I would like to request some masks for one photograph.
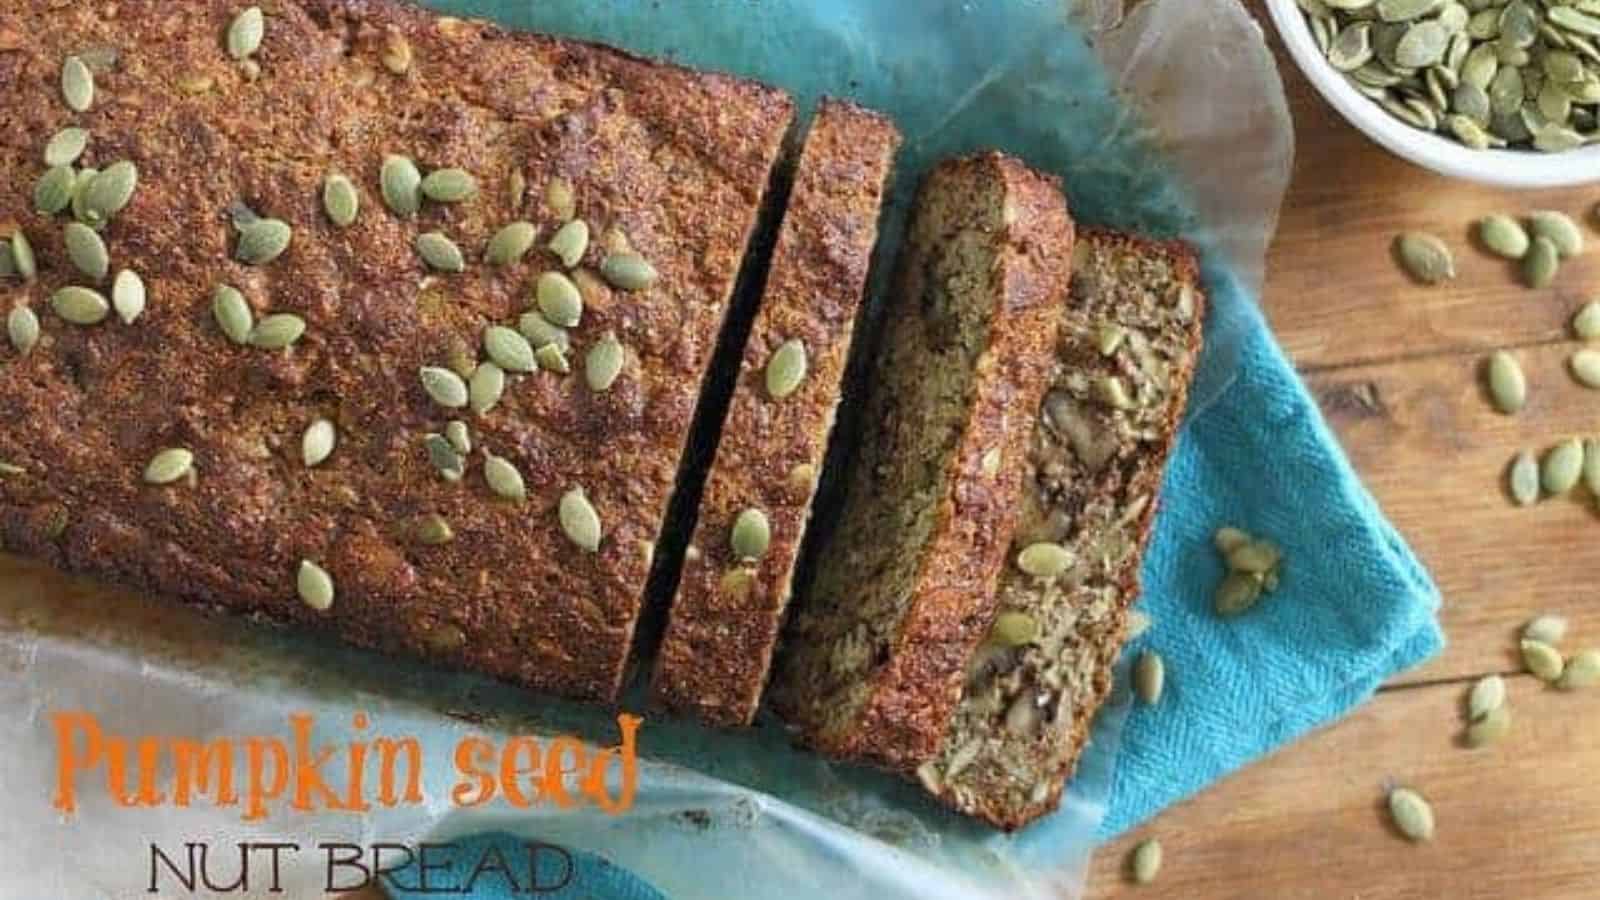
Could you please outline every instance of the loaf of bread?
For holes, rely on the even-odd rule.
[[[15,262],[27,247],[32,279],[0,275],[0,309],[11,339],[0,344],[0,531],[5,550],[211,607],[328,630],[354,643],[422,655],[571,697],[610,699],[618,693],[665,510],[733,284],[794,110],[786,95],[760,85],[634,58],[617,51],[433,15],[387,0],[273,0],[260,18],[225,0],[13,1],[0,8],[0,232]]]
[[[747,725],[754,717],[767,677],[842,386],[854,326],[865,289],[884,191],[901,137],[885,118],[845,102],[824,101],[809,129],[795,169],[792,188],[715,457],[707,476],[696,525],[653,672],[653,694],[663,705],[714,725]]]
[[[1059,311],[1060,327],[1045,396],[1028,450],[1028,473],[1016,504],[1022,509],[998,591],[1000,611],[991,632],[967,668],[965,692],[935,757],[916,772],[926,788],[950,806],[1010,830],[1054,809],[1111,683],[1111,670],[1124,642],[1128,609],[1139,593],[1140,567],[1169,453],[1173,445],[1200,347],[1203,304],[1195,255],[1187,247],[1086,228],[1077,240],[1070,301]]]
[[[862,445],[853,461],[843,510],[818,559],[815,582],[796,610],[774,692],[775,709],[798,731],[802,741],[832,755],[860,759],[909,773],[935,754],[959,699],[966,664],[990,625],[996,601],[994,586],[1015,523],[1029,437],[1048,373],[1046,366],[1069,280],[1074,230],[1058,183],[1009,158],[993,153],[939,165],[924,181],[900,263],[900,280],[890,300],[885,341],[870,388]]]

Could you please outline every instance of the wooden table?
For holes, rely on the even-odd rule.
[[[1435,575],[1445,598],[1441,619],[1451,644],[1439,659],[1392,682],[1356,714],[1243,771],[1102,849],[1093,866],[1090,897],[1430,900],[1600,898],[1600,692],[1559,695],[1519,671],[1517,630],[1535,612],[1556,612],[1572,620],[1567,647],[1600,646],[1600,607],[1595,570],[1600,561],[1600,516],[1587,496],[1516,510],[1500,491],[1506,464],[1518,448],[1542,449],[1567,436],[1600,433],[1600,396],[1576,385],[1564,370],[1573,349],[1569,318],[1585,300],[1600,298],[1600,236],[1590,227],[1591,253],[1564,268],[1553,289],[1536,292],[1520,287],[1507,264],[1469,248],[1469,224],[1487,213],[1555,209],[1586,218],[1600,199],[1600,189],[1516,193],[1449,181],[1390,156],[1342,120],[1315,92],[1286,55],[1256,0],[1252,1],[1278,56],[1298,134],[1297,160],[1277,239],[1270,254],[1264,305],[1277,335],[1305,378],[1368,486]],[[1516,722],[1510,736],[1497,747],[1472,752],[1457,745],[1464,694],[1474,678],[1493,671],[1506,674]],[[1457,248],[1458,280],[1440,289],[1414,287],[1390,262],[1389,243],[1395,233],[1414,228],[1434,231]],[[1494,414],[1485,401],[1478,373],[1485,355],[1499,347],[1518,355],[1531,381],[1529,408],[1515,419]],[[1383,804],[1386,783],[1413,784],[1432,800],[1439,827],[1434,843],[1412,846],[1390,829]],[[1166,863],[1156,883],[1137,888],[1126,881],[1127,854],[1149,836],[1163,843]]]

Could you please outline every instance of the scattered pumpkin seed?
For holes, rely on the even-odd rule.
[[[1251,542],[1252,538],[1246,531],[1230,526],[1224,526],[1215,532],[1213,540],[1217,550],[1225,556],[1237,548]]]
[[[765,378],[767,391],[772,398],[781,400],[793,394],[800,386],[807,374],[807,356],[805,347],[802,341],[796,338],[785,342],[772,354],[766,369]]]
[[[1414,231],[1401,234],[1396,241],[1397,254],[1407,273],[1418,282],[1429,285],[1434,285],[1457,277],[1453,256],[1447,245],[1434,235]]]
[[[340,173],[332,173],[325,179],[322,196],[325,213],[334,225],[341,228],[347,227],[354,223],[358,216],[360,207],[360,194],[352,179]]]
[[[1484,245],[1497,255],[1507,259],[1520,260],[1525,256],[1530,246],[1531,240],[1527,232],[1514,218],[1504,215],[1492,215],[1479,222],[1479,236]]]
[[[124,269],[119,272],[113,280],[111,298],[112,307],[125,324],[132,324],[142,313],[146,307],[147,294],[145,285],[141,277],[131,269]]]
[[[469,398],[467,386],[460,376],[449,369],[431,366],[424,366],[419,371],[420,381],[425,391],[436,404],[448,408],[460,408],[466,406]]]
[[[498,404],[503,395],[506,381],[504,371],[493,362],[483,362],[478,365],[472,373],[468,387],[469,407],[480,416],[485,414]]]
[[[761,509],[749,508],[739,513],[732,526],[730,533],[730,546],[736,558],[743,559],[759,559],[765,555],[770,545],[771,532],[769,519]]]
[[[1540,679],[1552,683],[1561,677],[1566,663],[1559,651],[1549,644],[1539,641],[1524,638],[1520,644],[1521,655],[1526,669]]]
[[[431,172],[421,181],[421,189],[424,196],[436,202],[447,203],[455,203],[464,201],[476,196],[478,189],[477,181],[470,173],[458,168],[446,168]]]
[[[7,316],[7,329],[10,343],[19,355],[26,355],[35,347],[39,339],[41,329],[37,316],[29,306],[15,306]]]
[[[302,437],[302,459],[305,466],[309,468],[319,465],[330,457],[337,443],[337,429],[331,421],[325,418],[318,418],[307,427]]]
[[[271,263],[286,251],[292,239],[293,231],[287,223],[277,219],[262,218],[240,227],[235,257],[240,263],[259,266]]]
[[[1523,275],[1525,283],[1530,288],[1541,289],[1549,286],[1554,280],[1560,268],[1560,255],[1556,244],[1546,237],[1535,237],[1532,242],[1529,252],[1523,261]]]
[[[1525,407],[1527,399],[1527,382],[1521,366],[1511,354],[1502,350],[1491,355],[1486,368],[1489,393],[1494,406],[1502,413],[1509,415],[1519,412]]]
[[[64,100],[70,109],[80,113],[88,111],[93,103],[95,91],[94,75],[85,62],[78,56],[69,56],[64,63],[61,76],[61,87]]]
[[[47,143],[44,152],[44,163],[48,167],[70,166],[80,158],[87,148],[90,137],[89,130],[77,127],[66,127],[55,133]]]
[[[96,283],[103,281],[109,272],[109,253],[104,242],[93,229],[79,222],[70,222],[65,227],[63,234],[65,247],[69,261],[85,276]]]
[[[222,285],[214,290],[212,307],[213,316],[224,335],[235,344],[243,345],[248,343],[254,324],[253,313],[248,303],[241,292],[229,285]]]
[[[557,344],[548,344],[535,351],[535,358],[543,369],[565,375],[570,373],[570,364],[565,354]]]
[[[597,552],[602,538],[602,525],[597,513],[581,487],[575,487],[565,493],[560,500],[558,511],[558,519],[563,532],[575,545],[590,552]]]
[[[575,192],[571,183],[565,178],[557,176],[551,179],[546,187],[545,202],[548,209],[559,221],[568,222],[573,221],[576,214]],[[584,241],[587,242],[587,227],[585,226]]]
[[[626,360],[626,353],[624,348],[611,331],[607,331],[590,350],[585,359],[585,379],[588,386],[594,392],[603,392],[608,390],[620,375]]]
[[[1469,717],[1473,722],[1504,706],[1506,695],[1506,685],[1503,677],[1496,674],[1485,676],[1477,681],[1471,691],[1469,698]]]
[[[557,326],[571,328],[580,324],[584,306],[581,294],[571,280],[563,273],[551,271],[542,274],[536,284],[535,295],[538,308],[548,322]]]
[[[649,288],[657,279],[657,272],[640,254],[629,252],[608,254],[602,262],[600,270],[603,278],[613,286],[626,291],[641,291]]]
[[[124,160],[116,162],[94,175],[81,189],[81,201],[75,199],[75,212],[81,202],[82,214],[79,218],[92,226],[108,222],[129,203],[138,184],[138,168],[131,162]]]
[[[1488,746],[1504,738],[1509,731],[1511,723],[1510,709],[1502,705],[1493,708],[1472,722],[1466,731],[1465,742],[1468,747],[1476,749]]]
[[[1274,545],[1268,542],[1252,540],[1229,551],[1226,555],[1229,567],[1232,571],[1250,574],[1264,574],[1276,568],[1281,560],[1281,551]]]
[[[549,344],[554,344],[564,352],[570,348],[570,337],[566,329],[550,324],[539,311],[530,311],[519,318],[519,331],[531,344],[537,350]]]
[[[1432,808],[1424,798],[1414,790],[1406,788],[1396,788],[1388,795],[1388,804],[1392,819],[1403,835],[1415,842],[1431,841],[1435,833],[1435,821]]]
[[[519,502],[526,499],[525,485],[521,474],[511,462],[493,454],[486,454],[484,469],[485,480],[492,492],[499,496]]]
[[[12,258],[16,274],[20,275],[25,281],[31,281],[36,277],[37,267],[35,255],[30,242],[23,231],[19,230],[12,234],[10,243]]]
[[[228,53],[236,60],[243,60],[257,52],[263,40],[265,31],[265,20],[262,10],[256,6],[251,6],[242,11],[234,17],[227,30],[226,41]]]
[[[1577,256],[1583,251],[1584,243],[1582,233],[1577,224],[1568,216],[1560,211],[1535,211],[1529,215],[1529,227],[1533,236],[1546,238],[1554,245],[1560,257],[1567,258]]]
[[[1580,339],[1588,341],[1600,338],[1600,299],[1585,304],[1574,317],[1572,325],[1575,335]]]
[[[1570,492],[1577,484],[1581,477],[1584,458],[1584,451],[1581,441],[1574,438],[1561,443],[1548,451],[1541,462],[1541,484],[1545,493],[1552,496],[1559,496]]]
[[[1574,378],[1583,386],[1594,389],[1600,389],[1600,350],[1586,349],[1575,352],[1569,359],[1569,368]]]
[[[1539,500],[1541,492],[1541,484],[1539,464],[1532,453],[1522,450],[1514,457],[1508,471],[1508,490],[1517,506],[1531,506]]]
[[[524,257],[532,247],[537,237],[537,228],[529,222],[519,221],[504,226],[491,240],[486,249],[485,260],[491,266],[502,267],[521,262]]]
[[[573,219],[560,227],[552,237],[547,248],[560,259],[565,267],[570,268],[577,266],[586,252],[590,239],[590,231],[586,221],[579,219]]]
[[[1161,843],[1155,839],[1149,839],[1138,844],[1132,852],[1130,866],[1134,881],[1139,884],[1148,884],[1153,882],[1159,874],[1163,860],[1163,851]]]
[[[106,298],[98,292],[88,288],[69,286],[60,289],[53,294],[50,302],[57,315],[68,322],[79,325],[94,325],[104,320],[110,311],[110,305]]]
[[[1587,649],[1577,653],[1567,662],[1560,678],[1556,683],[1557,687],[1564,690],[1577,690],[1600,685],[1600,650]]]
[[[165,448],[155,454],[144,468],[143,479],[146,483],[154,485],[164,485],[173,483],[186,476],[192,470],[194,458],[190,450],[181,447]]]
[[[1060,576],[1076,564],[1076,560],[1071,552],[1058,543],[1048,542],[1038,542],[1028,546],[1019,552],[1016,561],[1018,569],[1031,576],[1038,578],[1055,578]]]
[[[76,174],[69,166],[57,166],[46,171],[35,184],[33,195],[34,208],[43,215],[50,216],[60,213],[70,205],[74,186],[76,182]]]
[[[1239,572],[1230,572],[1223,580],[1214,598],[1214,607],[1218,615],[1229,618],[1241,615],[1254,607],[1259,600],[1263,590],[1263,579],[1251,574]]]
[[[301,559],[297,573],[296,584],[299,597],[311,609],[321,612],[330,609],[335,599],[335,586],[331,575],[319,565],[309,560]]]
[[[465,472],[465,460],[444,435],[429,433],[423,437],[423,445],[429,457],[429,461],[446,481],[455,482],[460,480]]]
[[[1025,646],[1037,639],[1039,632],[1038,621],[1032,616],[1023,612],[1008,610],[999,614],[991,631],[991,639],[1000,646],[1011,647]]]
[[[413,218],[421,208],[422,196],[422,176],[415,163],[405,156],[390,155],[385,158],[380,171],[380,185],[382,198],[393,213],[402,218]]]
[[[523,373],[534,371],[537,367],[533,349],[525,338],[515,330],[504,326],[492,325],[485,330],[483,340],[485,350],[490,359],[505,371]]]
[[[418,235],[415,241],[416,250],[428,266],[436,271],[448,273],[459,273],[465,271],[465,258],[459,247],[449,238],[441,232],[435,231]]]
[[[456,452],[464,456],[471,453],[472,448],[470,429],[463,420],[453,420],[446,425],[444,436]]]
[[[1530,620],[1524,627],[1522,634],[1524,639],[1543,643],[1552,646],[1559,644],[1564,638],[1568,629],[1568,620],[1561,616],[1545,614]]]
[[[1146,705],[1155,705],[1159,700],[1163,692],[1165,673],[1164,661],[1159,654],[1148,650],[1141,653],[1136,663],[1134,677],[1136,693]]]
[[[278,313],[266,316],[253,327],[248,338],[248,343],[257,349],[278,350],[290,347],[302,337],[306,329],[306,324],[302,318],[297,315],[286,313]]]
[[[438,514],[427,514],[417,521],[415,531],[416,537],[419,543],[429,546],[437,546],[449,543],[454,539],[454,533],[452,527],[444,517]]]

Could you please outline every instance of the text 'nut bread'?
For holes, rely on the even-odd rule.
[[[1140,568],[1168,456],[1174,443],[1200,347],[1203,303],[1195,254],[1182,244],[1153,242],[1105,231],[1084,228],[1077,240],[1070,301],[1062,307],[1047,391],[1029,447],[1027,476],[1020,491],[1020,516],[998,592],[1000,610],[993,628],[967,669],[965,693],[936,756],[916,773],[926,788],[950,806],[1002,827],[1017,828],[1053,809],[1085,745],[1092,718],[1111,688],[1111,671],[1124,643],[1128,609],[1139,594]]]
[[[663,705],[716,725],[746,725],[752,720],[765,685],[841,391],[854,326],[866,284],[885,187],[901,137],[886,119],[842,101],[824,101],[804,141],[761,301],[744,354],[737,383],[699,508],[698,519],[655,664],[652,693]]]
[[[647,61],[593,45],[509,32],[383,0],[275,0],[259,20],[220,0],[78,3],[14,0],[0,9],[0,235],[35,277],[0,277],[0,310],[25,340],[0,345],[0,530],[5,549],[110,580],[274,621],[320,627],[355,643],[418,654],[573,697],[609,699],[617,693],[676,470],[741,259],[793,111],[790,99],[770,87]]]
[[[830,754],[864,760],[908,772],[934,755],[959,700],[967,661],[992,622],[995,581],[1013,530],[1033,419],[1044,390],[1049,357],[1069,278],[1074,230],[1057,182],[1008,157],[993,153],[941,164],[924,180],[899,265],[901,278],[890,299],[885,336],[867,403],[864,441],[853,461],[842,514],[818,560],[815,582],[796,610],[774,692],[775,707],[807,743]]]

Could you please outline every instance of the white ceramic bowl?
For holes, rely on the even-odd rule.
[[[1350,123],[1394,154],[1440,174],[1509,188],[1547,188],[1600,182],[1600,144],[1556,154],[1513,150],[1472,150],[1448,138],[1423,131],[1394,118],[1375,102],[1356,91],[1319,51],[1309,25],[1295,0],[1267,0],[1268,9],[1290,54],[1320,94]]]

